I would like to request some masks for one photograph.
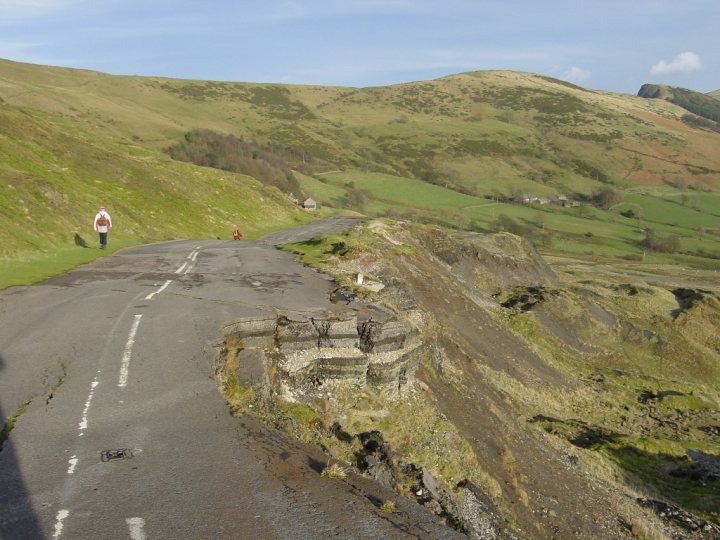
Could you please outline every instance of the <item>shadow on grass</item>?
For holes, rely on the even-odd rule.
[[[689,450],[683,455],[675,455],[663,452],[661,445],[658,452],[649,451],[634,445],[631,439],[624,435],[574,419],[561,419],[543,415],[537,415],[528,421],[537,425],[547,432],[565,439],[575,446],[597,452],[605,456],[618,465],[628,473],[626,479],[629,484],[642,491],[647,491],[707,520],[720,524],[720,457],[698,450]],[[645,441],[658,445],[664,444],[659,440]],[[677,395],[679,392],[669,391],[664,395]]]
[[[641,485],[687,511],[698,515],[705,519],[720,524],[720,461],[718,457],[695,450],[690,451],[684,456],[650,452],[628,445],[616,445],[611,443],[601,445],[600,451],[639,480]]]
[[[74,241],[75,245],[84,248],[89,248],[89,247],[85,239],[84,239],[77,233],[75,233],[74,237]]]

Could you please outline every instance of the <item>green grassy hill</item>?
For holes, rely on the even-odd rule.
[[[537,238],[554,251],[638,256],[642,229],[651,226],[683,238],[683,253],[720,252],[719,222],[714,210],[720,185],[720,133],[683,123],[684,109],[665,101],[588,90],[562,81],[530,74],[502,71],[465,73],[434,80],[376,88],[349,88],[201,81],[118,76],[86,71],[0,61],[0,155],[3,258],[65,246],[74,233],[87,234],[89,218],[100,203],[108,205],[128,242],[191,236],[223,236],[234,224],[248,230],[306,219],[275,190],[262,187],[248,177],[171,161],[164,151],[194,129],[210,130],[260,144],[281,145],[315,165],[297,172],[303,192],[328,206],[349,207],[372,215],[389,214],[479,230],[491,230],[501,213],[543,232]],[[560,194],[588,201],[603,186],[610,186],[627,196],[626,205],[609,210],[506,204],[520,193],[549,198]],[[618,212],[643,207],[641,220],[622,217]],[[665,199],[681,202],[659,211],[652,210]]]
[[[179,141],[190,128],[206,128],[261,142],[271,141],[300,149],[339,168],[351,167],[413,177],[481,195],[498,193],[510,194],[515,187],[540,191],[588,192],[601,181],[622,185],[646,184],[659,185],[682,181],[689,185],[714,190],[720,181],[720,157],[713,151],[719,136],[685,126],[681,120],[684,110],[663,101],[586,90],[562,81],[523,73],[505,72],[481,72],[461,74],[431,81],[365,89],[179,80],[142,77],[120,77],[85,71],[36,66],[0,61],[0,96],[8,104],[46,111],[158,151]]]
[[[27,283],[97,257],[97,249],[82,249],[82,243],[95,248],[97,241],[91,222],[99,205],[107,205],[113,219],[110,247],[115,248],[145,242],[178,238],[217,237],[229,238],[235,226],[252,236],[269,229],[306,221],[308,217],[276,190],[264,186],[250,177],[175,162],[163,154],[111,136],[105,132],[51,113],[19,108],[0,103],[0,279],[1,285]]]

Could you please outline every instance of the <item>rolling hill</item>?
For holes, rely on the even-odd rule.
[[[86,227],[87,218],[100,202],[117,209],[124,232],[138,241],[186,236],[224,235],[234,224],[251,230],[272,224],[259,215],[276,215],[278,225],[305,218],[277,190],[261,187],[246,176],[172,161],[165,150],[182,142],[189,131],[201,129],[258,145],[281,147],[298,158],[290,165],[301,179],[299,196],[312,196],[327,206],[345,206],[373,215],[401,215],[463,228],[492,229],[500,213],[558,235],[545,238],[546,247],[578,253],[637,254],[643,228],[656,227],[662,232],[681,235],[685,254],[720,252],[720,221],[715,210],[720,182],[719,133],[683,123],[684,109],[666,101],[588,90],[566,82],[532,74],[502,71],[464,73],[435,80],[371,88],[351,88],[203,81],[109,75],[95,72],[4,61],[0,61],[0,164],[2,175],[3,256],[10,257],[26,251],[51,249]],[[560,194],[589,203],[597,190],[608,186],[625,194],[635,194],[650,209],[659,199],[677,203],[680,218],[661,221],[632,219],[594,209],[507,204],[522,194],[550,198]],[[37,234],[33,217],[61,213],[62,219],[45,221]],[[703,225],[686,225],[683,215],[690,214]],[[599,233],[590,243],[587,232]]]
[[[225,237],[237,226],[250,235],[312,219],[286,195],[311,196],[323,205],[404,220],[378,220],[353,232],[286,246],[329,275],[351,296],[374,300],[417,324],[426,345],[418,370],[421,385],[410,401],[392,402],[356,386],[311,403],[323,409],[280,420],[289,430],[305,429],[328,449],[350,456],[361,434],[381,428],[398,453],[399,472],[418,472],[435,499],[434,484],[466,494],[464,477],[498,504],[503,527],[535,537],[666,538],[690,522],[699,536],[717,524],[718,399],[720,212],[720,132],[687,121],[688,110],[666,100],[594,91],[543,76],[505,71],[477,72],[379,88],[347,88],[130,77],[0,61],[0,287],[41,278],[27,269],[57,271],[101,254],[78,246],[94,240],[89,223],[98,205],[106,204],[114,217],[111,247],[176,238]],[[478,235],[467,231],[505,230],[530,239],[539,249],[512,234]],[[328,427],[345,418],[342,429],[318,430],[317,417],[324,415]],[[695,513],[687,523],[666,523],[685,512]],[[421,484],[398,482],[414,498]],[[276,185],[263,184],[260,171],[266,168]]]

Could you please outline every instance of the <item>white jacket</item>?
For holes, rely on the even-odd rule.
[[[94,219],[94,231],[102,233],[107,233],[112,226],[110,215],[106,211],[102,210],[97,213]],[[97,222],[104,217],[107,224],[101,225]]]

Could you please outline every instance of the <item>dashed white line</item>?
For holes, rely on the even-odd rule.
[[[62,533],[64,520],[69,516],[69,511],[64,509],[58,511],[56,518],[55,526],[54,531],[53,538],[56,539],[60,537]]]
[[[144,518],[134,517],[132,518],[126,518],[126,522],[128,526],[131,539],[134,540],[146,540],[145,530],[144,532],[145,523]]]
[[[142,315],[143,314],[136,314],[129,335],[123,354],[118,383],[118,387],[125,387],[127,383],[129,371],[129,366],[132,350],[135,340],[135,338]]]
[[[193,262],[195,264],[201,246],[197,246],[193,251],[188,254],[186,258],[189,262],[186,262],[179,268],[174,272],[179,274],[182,273],[187,274],[191,270]]]
[[[173,280],[167,280],[158,290],[152,293],[148,294],[145,298],[146,300],[150,300],[151,299],[156,295],[160,293],[171,284]]]
[[[83,431],[87,428],[88,424],[87,416],[90,406],[92,400],[94,395],[95,389],[99,383],[98,382],[96,377],[91,384],[91,390],[87,400],[84,407],[83,414],[78,426],[80,432],[79,435],[80,436],[84,435]]]
[[[68,460],[69,466],[69,467],[67,471],[67,474],[74,474],[74,472],[78,462],[76,455],[74,455]]]
[[[191,252],[186,257],[187,261],[182,264],[175,272],[177,274],[185,273],[186,275],[190,270],[193,264],[196,260],[199,253],[200,245],[196,249]],[[154,296],[159,294],[172,283],[173,280],[167,280],[158,290],[152,293],[148,294],[145,298],[147,300],[151,300]]]

